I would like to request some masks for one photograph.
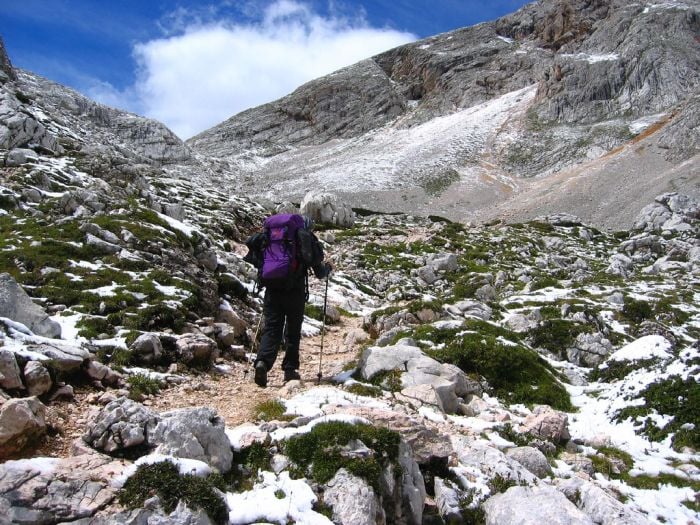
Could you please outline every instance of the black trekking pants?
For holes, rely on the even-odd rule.
[[[278,351],[284,334],[286,338],[285,355],[282,364],[282,370],[297,370],[299,366],[299,349],[305,302],[305,288],[302,286],[289,289],[266,289],[263,312],[264,322],[261,344],[255,362],[261,361],[265,363],[267,370],[271,369],[277,357]]]

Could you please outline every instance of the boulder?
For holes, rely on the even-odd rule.
[[[568,414],[557,411],[546,405],[540,405],[535,408],[532,414],[527,416],[522,425],[521,432],[530,433],[540,438],[553,441],[555,443],[560,443],[568,441],[571,438],[568,430]]]
[[[509,488],[506,492],[492,496],[482,506],[485,512],[485,521],[486,525],[556,525],[594,525],[593,521],[572,503],[559,491],[544,485],[531,487],[517,486]]]
[[[506,456],[515,460],[539,478],[544,478],[552,474],[552,469],[547,459],[543,453],[534,447],[524,446],[526,447],[517,447],[506,451]]]
[[[355,221],[355,216],[354,212],[350,206],[341,202],[336,195],[328,193],[315,191],[310,191],[303,199],[300,206],[301,213],[308,216],[314,221],[323,224],[337,225],[343,227],[352,227]]]
[[[120,382],[122,378],[121,374],[117,373],[109,367],[97,361],[89,360],[85,368],[86,375],[92,379],[100,382],[106,386],[117,386]]]
[[[530,484],[535,482],[537,478],[528,470],[518,462],[508,457],[489,442],[484,440],[471,441],[467,438],[459,436],[453,436],[452,442],[461,465],[470,469],[480,471],[489,479],[499,476],[506,480],[510,480],[519,484],[523,483]]]
[[[576,504],[578,508],[587,514],[598,525],[651,525],[652,522],[640,513],[632,510],[617,499],[593,483],[584,480],[575,476],[560,483],[557,488],[565,494],[568,499]]]
[[[332,523],[342,525],[373,525],[386,522],[386,517],[379,498],[365,480],[351,474],[341,467],[326,485],[324,492],[324,503],[333,509]]]
[[[82,438],[87,444],[96,449],[108,453],[112,453],[135,447],[144,447],[148,446],[147,438],[148,430],[154,427],[160,418],[159,416],[142,405],[124,397],[122,397],[109,403],[94,416],[88,424],[87,429]]]
[[[189,333],[178,337],[175,344],[178,360],[188,365],[195,364],[212,364],[219,355],[218,345],[215,341],[201,334]]]
[[[602,334],[598,333],[588,334],[590,333],[580,333],[577,337],[572,347],[567,349],[567,360],[580,366],[592,367],[601,363],[612,353],[613,349],[612,343]]]
[[[641,210],[634,224],[634,229],[648,231],[679,231],[688,230],[690,226],[695,220],[700,219],[700,201],[688,195],[679,194],[674,192],[661,195],[655,198],[655,202],[648,205]]]
[[[447,272],[459,270],[459,263],[456,255],[452,253],[442,253],[440,254],[431,254],[427,256],[426,264],[432,268],[436,272]]]
[[[35,396],[30,398],[12,399],[5,402],[0,408],[0,459],[5,459],[20,452],[40,439],[46,434],[46,408]]]
[[[20,148],[16,148],[9,151],[6,156],[5,161],[5,166],[10,167],[15,167],[20,166],[29,162],[36,162],[38,158],[37,154],[33,150],[29,149]]]
[[[2,273],[0,276],[0,317],[6,317],[16,322],[24,324],[28,328],[34,333],[38,335],[50,338],[60,338],[61,334],[61,328],[59,324],[49,318],[48,314],[44,310],[34,303],[26,293],[19,285],[10,274]]]
[[[27,345],[27,350],[42,355],[46,357],[46,363],[52,369],[59,372],[74,372],[81,368],[85,362],[91,358],[89,351],[81,347],[69,345],[58,342],[52,343],[31,344]]]
[[[24,372],[25,381],[27,390],[30,396],[40,396],[50,391],[53,385],[53,382],[49,372],[40,361],[30,361],[25,365]]]
[[[418,464],[414,458],[411,447],[402,439],[399,445],[399,462],[401,477],[400,492],[395,500],[396,516],[395,521],[408,523],[412,525],[421,525],[423,521],[423,513],[426,494],[424,479],[422,473]],[[393,470],[386,474],[392,474],[392,476],[384,476],[393,480]]]
[[[451,305],[446,305],[445,308],[450,314],[467,317],[473,317],[487,321],[491,318],[493,311],[488,305],[482,302],[474,300],[463,300]]]
[[[159,361],[163,354],[163,345],[157,333],[143,333],[131,344],[130,349],[135,357],[140,361],[144,363],[153,363]]]
[[[122,248],[118,245],[104,240],[90,233],[87,233],[85,241],[87,245],[95,249],[101,253],[107,255],[115,254],[121,252]]]
[[[379,408],[374,408],[364,405],[356,406],[330,406],[324,407],[324,411],[329,414],[334,413],[348,414],[368,419],[376,426],[386,427],[399,433],[404,441],[411,447],[413,458],[420,464],[441,464],[447,467],[448,459],[453,453],[453,447],[449,436],[425,425],[424,421],[413,418],[401,412]]]
[[[611,256],[609,265],[606,270],[609,274],[616,275],[627,278],[633,273],[633,260],[626,255],[618,253]]]
[[[0,348],[0,388],[7,390],[16,390],[24,388],[20,375],[20,369],[17,363],[14,353],[8,350]]]
[[[537,327],[542,320],[542,316],[539,309],[536,309],[526,314],[518,313],[508,315],[506,322],[507,326],[513,331],[517,333],[525,333]]]
[[[370,347],[365,350],[360,360],[359,367],[361,377],[366,380],[370,379],[380,372],[385,371],[399,370],[403,371],[407,370],[407,364],[410,359],[423,357],[424,355],[420,348],[410,346],[396,345],[385,347]]]
[[[197,459],[205,462],[223,473],[230,470],[233,456],[230,441],[225,432],[224,420],[209,408],[196,408],[190,409],[175,410],[161,414],[161,419],[154,425],[148,427],[147,439],[150,444],[157,446],[156,452],[183,458]]]

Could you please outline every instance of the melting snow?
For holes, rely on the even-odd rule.
[[[616,53],[596,54],[579,53],[577,54],[562,54],[561,56],[565,58],[572,58],[578,61],[586,61],[591,64],[597,63],[598,62],[619,60],[620,56]]]
[[[671,348],[671,343],[663,337],[658,335],[649,335],[636,340],[613,353],[608,360],[615,361],[636,360],[647,359],[657,357],[663,359],[672,358],[668,352]]]
[[[229,519],[231,524],[246,524],[264,521],[274,523],[285,524],[290,521],[310,525],[333,525],[329,519],[313,510],[313,505],[318,499],[305,480],[291,480],[287,471],[277,475],[270,472],[261,472],[262,481],[256,484],[252,490],[238,494],[229,493],[225,496],[230,510]]]

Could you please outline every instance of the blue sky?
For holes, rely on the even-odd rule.
[[[434,0],[430,1],[388,0],[349,2],[342,0],[230,0],[181,2],[160,0],[8,0],[0,3],[0,31],[13,64],[69,86],[98,101],[162,121],[184,139],[218,123],[240,111],[281,97],[305,82],[372,55],[410,41],[495,18],[514,11],[528,2],[521,0]]]

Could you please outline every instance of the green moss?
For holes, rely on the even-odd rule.
[[[382,397],[382,389],[376,386],[372,385],[367,385],[360,383],[354,383],[346,387],[346,390],[349,392],[359,396],[372,397]]]
[[[149,377],[143,374],[136,374],[129,377],[127,381],[129,388],[129,398],[136,400],[140,400],[147,395],[155,395],[160,392],[161,384],[159,380]]]
[[[286,409],[284,403],[277,399],[273,399],[258,403],[255,407],[253,411],[255,415],[256,419],[266,421],[276,420],[293,419],[295,416],[284,416]]]
[[[504,477],[498,473],[495,477],[490,479],[487,484],[490,490],[492,495],[505,492],[510,488],[519,485],[517,481]],[[525,482],[522,483],[524,486]]]
[[[307,303],[304,309],[304,314],[311,318],[319,321],[323,321],[323,307]],[[334,320],[332,320],[326,313],[325,320],[326,325],[336,324]]]
[[[551,366],[536,353],[520,344],[505,344],[498,338],[508,331],[481,321],[471,321],[467,324],[474,330],[457,337],[446,337],[442,348],[427,350],[428,355],[440,361],[454,364],[467,373],[485,377],[495,394],[508,403],[545,404],[561,410],[570,411],[574,409],[566,389],[559,383]]]
[[[136,315],[128,320],[125,324],[128,328],[144,331],[157,331],[170,328],[176,332],[180,332],[184,326],[186,320],[184,311],[180,308],[175,308],[160,302],[159,304],[151,305],[139,310]]]
[[[542,276],[535,279],[530,286],[530,290],[533,291],[549,287],[557,287],[559,284],[559,280],[551,276]]]
[[[76,327],[79,328],[78,335],[90,339],[97,338],[100,334],[105,334],[112,337],[115,333],[114,328],[105,317],[89,316],[84,316],[76,323]]]
[[[228,474],[228,480],[231,486],[236,490],[248,490],[252,489],[254,480],[260,471],[270,470],[270,452],[268,448],[261,443],[255,442],[251,446],[238,451],[233,451],[233,463],[235,466]]]
[[[537,437],[529,433],[525,433],[517,432],[510,423],[505,423],[507,424],[497,426],[493,428],[501,437],[511,442],[520,447],[529,445]]]
[[[681,450],[684,446],[689,446],[697,450],[700,446],[700,413],[697,409],[700,404],[700,385],[691,377],[685,380],[678,376],[671,377],[651,384],[636,396],[644,399],[644,404],[640,406],[631,406],[618,411],[615,417],[617,421],[622,421],[628,418],[634,419],[643,426],[640,431],[653,441],[661,441],[672,433],[676,433],[672,441],[675,450]],[[672,420],[661,428],[656,425],[651,418],[647,417],[651,413],[672,416]],[[693,428],[687,429],[681,428],[687,424]]]
[[[456,170],[448,168],[432,175],[424,177],[419,183],[426,193],[431,196],[438,196],[445,192],[453,183],[457,182],[460,178],[459,174]]]
[[[627,474],[632,468],[634,464],[632,457],[627,453],[619,449],[612,447],[600,447],[597,454],[589,456],[595,470],[610,479],[621,479],[625,480],[629,477]]]
[[[662,473],[656,476],[647,475],[633,476],[629,476],[625,478],[625,482],[629,485],[637,489],[654,490],[658,490],[660,485],[668,485],[681,488],[689,487],[695,491],[700,491],[700,482],[666,473]]]
[[[204,510],[211,519],[218,524],[228,523],[228,508],[224,500],[216,491],[214,482],[208,478],[201,478],[191,475],[181,475],[173,462],[166,461],[149,465],[140,465],[135,474],[128,479],[118,496],[120,503],[130,509],[142,508],[146,500],[156,494],[160,499],[164,510],[168,513],[173,511],[181,499],[191,508]]]
[[[649,302],[641,300],[636,300],[629,297],[625,297],[623,307],[621,311],[621,315],[624,319],[637,324],[653,317],[653,310],[651,305]]]
[[[634,371],[641,369],[649,369],[658,363],[658,359],[643,359],[645,360],[625,361],[607,361],[603,367],[599,366],[592,370],[588,377],[590,381],[611,382],[621,380]]]
[[[285,444],[285,452],[292,461],[311,475],[313,479],[320,483],[324,483],[330,480],[340,468],[345,468],[354,474],[366,480],[377,492],[381,493],[380,477],[382,468],[389,464],[397,464],[400,438],[398,433],[385,428],[362,424],[354,425],[342,422],[329,422],[317,425],[308,433],[292,437]],[[372,456],[365,458],[349,458],[342,455],[342,448],[352,440],[358,440],[374,451]]]
[[[399,392],[402,388],[401,379],[402,371],[397,369],[395,370],[383,371],[376,374],[370,379],[371,385],[379,386],[391,392]]]
[[[582,333],[587,333],[592,331],[592,327],[561,319],[546,320],[538,326],[529,331],[528,335],[531,345],[535,347],[543,348],[561,357],[566,357],[566,352],[568,348],[572,347],[578,335]]]

